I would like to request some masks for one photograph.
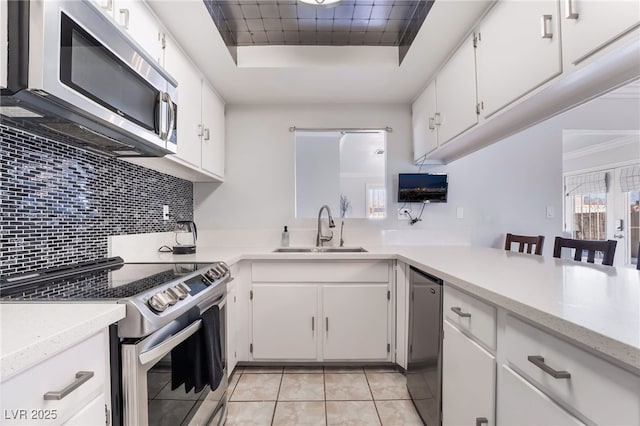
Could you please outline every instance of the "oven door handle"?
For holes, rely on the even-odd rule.
[[[142,366],[144,366],[165,355],[174,348],[198,331],[202,326],[202,320],[199,319],[178,333],[172,336],[168,339],[144,352],[139,355],[139,360]]]

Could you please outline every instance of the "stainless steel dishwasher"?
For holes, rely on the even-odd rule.
[[[442,362],[442,280],[434,276],[411,267],[410,278],[410,288],[408,345],[407,386],[411,399],[424,423],[428,426],[441,426]]]

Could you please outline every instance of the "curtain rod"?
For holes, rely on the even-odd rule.
[[[334,132],[345,131],[361,132],[370,131],[384,131],[391,132],[394,130],[390,127],[376,128],[300,128],[293,126],[289,128],[290,132],[300,131],[317,132],[325,132],[336,131]]]

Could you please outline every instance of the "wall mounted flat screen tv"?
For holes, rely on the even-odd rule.
[[[408,173],[404,174],[400,173],[398,181],[399,182],[398,191],[398,202],[447,203],[448,182],[448,178],[447,174]]]

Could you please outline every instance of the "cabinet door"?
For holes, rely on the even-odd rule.
[[[437,129],[435,124],[436,104],[436,98],[435,81],[432,81],[425,89],[418,99],[413,103],[412,110],[413,138],[414,161],[418,161],[427,154],[438,147],[437,140]]]
[[[266,285],[253,285],[252,313],[252,328],[253,360],[315,360],[317,356],[317,343],[318,317],[317,312],[318,286],[306,284],[299,285],[293,284],[270,284]]]
[[[640,8],[637,1],[615,0],[564,0],[562,7],[562,28],[563,50],[566,63],[577,64],[630,30],[640,26]]]
[[[224,104],[207,82],[203,80],[202,97],[202,120],[204,129],[204,133],[202,141],[202,168],[207,171],[221,178],[224,178],[225,154],[225,145],[224,147],[225,133]]]
[[[470,425],[479,424],[477,419],[486,418],[489,426],[495,424],[494,406],[495,408],[496,362],[494,356],[487,352],[445,320],[443,324],[444,331],[443,348],[443,425]]]
[[[471,36],[455,53],[436,77],[436,93],[439,118],[438,141],[441,146],[478,123],[478,115],[476,111],[477,102],[476,79],[475,49],[473,45],[473,39]]]
[[[66,426],[79,426],[111,424],[111,418],[107,424],[105,417],[107,409],[106,398],[105,394],[100,394],[100,395],[84,407],[63,425]]]
[[[227,370],[228,374],[231,375],[237,363],[237,333],[238,325],[237,290],[234,285],[233,288],[229,289],[227,293],[226,312],[226,348]]]
[[[145,2],[138,0],[113,0],[114,18],[121,28],[125,30],[157,63],[161,64],[163,58],[160,24]]]
[[[178,102],[177,127],[177,157],[199,168],[201,164],[201,139],[199,135],[201,127],[202,113],[201,115],[202,101],[201,96],[202,86],[201,77],[196,68],[178,46],[172,38],[166,35],[165,68],[178,82],[179,97]]]
[[[323,289],[323,325],[324,333],[323,358],[327,360],[387,360],[390,355],[386,348],[389,343],[388,324],[388,317],[389,301],[387,297],[388,286],[384,285],[364,284],[357,284],[351,285],[342,284],[338,285],[325,285]]]
[[[560,32],[559,27],[559,10],[557,0],[533,1],[499,1],[482,23],[478,33],[478,46],[476,50],[479,100],[483,106],[483,115],[487,117],[556,76],[562,72]]]
[[[565,425],[582,425],[584,424],[564,410],[523,378],[504,365],[501,369],[498,392],[499,401],[498,406],[498,423],[513,426]]]

